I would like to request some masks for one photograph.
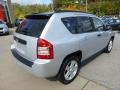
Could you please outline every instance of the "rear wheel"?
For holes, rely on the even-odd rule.
[[[9,32],[7,32],[3,35],[9,35]]]
[[[74,56],[69,56],[71,57],[66,58],[61,71],[60,80],[63,84],[68,84],[72,82],[77,76],[79,74],[80,66],[80,61],[78,57]]]
[[[6,35],[9,35],[9,32],[7,32]]]
[[[111,39],[108,44],[105,50],[106,53],[110,53],[113,47],[113,39]]]

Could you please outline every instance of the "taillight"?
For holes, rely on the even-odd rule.
[[[53,45],[49,42],[43,39],[38,39],[37,44],[37,58],[40,59],[53,59],[54,58],[53,49]]]

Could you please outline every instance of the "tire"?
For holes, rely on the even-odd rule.
[[[9,32],[6,32],[5,35],[9,35]]]
[[[110,53],[113,47],[113,39],[111,39],[108,44],[105,50],[106,53]]]
[[[78,57],[74,56],[68,56],[70,57],[66,58],[64,64],[63,62],[63,66],[60,73],[61,73],[59,78],[60,82],[62,82],[64,84],[68,84],[72,82],[77,76],[79,74],[80,66],[80,61]]]

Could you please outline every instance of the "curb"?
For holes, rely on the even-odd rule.
[[[83,86],[81,90],[112,90],[110,89],[109,89],[106,87],[95,82],[87,79],[81,76],[78,77],[80,77],[88,81],[87,82],[84,86]]]

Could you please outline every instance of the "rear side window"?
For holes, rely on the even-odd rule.
[[[17,29],[16,32],[24,35],[35,37],[39,37],[41,34],[49,19],[50,18],[42,18],[44,19],[40,18],[30,18],[25,20],[24,20]]]
[[[89,17],[80,17],[78,18],[79,24],[80,22],[83,26],[83,32],[92,32],[93,31],[93,27]]]
[[[62,21],[69,31],[73,34],[79,34],[80,33],[93,31],[92,23],[91,22],[89,18],[90,17],[79,16],[81,17],[70,17],[62,18]]]

